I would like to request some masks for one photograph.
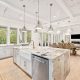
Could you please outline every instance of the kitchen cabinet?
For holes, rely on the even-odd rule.
[[[17,63],[17,57],[19,53],[19,49],[14,48],[13,51],[13,62],[16,63]]]
[[[31,76],[32,76],[32,70],[31,63],[32,65],[31,60],[31,54],[26,51],[25,53],[23,50],[19,50],[18,48],[14,48],[14,55],[13,59],[14,63],[15,63],[22,69]]]
[[[16,55],[16,64],[19,65],[20,65],[21,61],[20,57],[21,59],[21,57],[18,52]]]
[[[32,75],[32,62],[29,60],[27,60],[27,73],[29,73],[29,75],[33,76]]]
[[[32,69],[31,65],[32,65],[31,61],[25,57],[21,56],[21,65],[20,65],[22,69],[30,75],[32,75]]]
[[[62,77],[62,67],[61,58],[59,57],[55,59],[53,63],[53,69],[54,67],[53,72],[53,80],[63,80]]]
[[[69,60],[70,54],[68,53],[66,53],[54,59],[53,64],[53,76],[54,80],[65,80],[66,76],[69,74],[70,70],[70,65]]]
[[[6,55],[5,55],[3,47],[0,47],[0,59],[4,58]]]
[[[20,66],[23,70],[27,71],[27,59],[22,56],[21,57],[21,62]]]
[[[0,59],[7,58],[8,57],[12,57],[13,55],[13,46],[5,45],[7,46],[0,46]]]
[[[70,62],[70,57],[69,53],[65,54],[64,55],[64,78],[66,78],[66,77],[70,71],[70,64],[69,60]]]

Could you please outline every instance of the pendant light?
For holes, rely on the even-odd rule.
[[[22,32],[26,32],[27,30],[25,26],[25,7],[27,6],[23,5],[24,11],[24,25],[22,29]]]
[[[38,21],[37,19],[37,23],[35,29],[37,31],[42,29],[42,25],[39,19],[39,0],[38,1],[38,12],[36,13]]]
[[[50,7],[50,26],[48,30],[48,32],[51,32],[49,33],[53,32],[53,28],[51,22],[51,12],[53,4],[51,2]]]

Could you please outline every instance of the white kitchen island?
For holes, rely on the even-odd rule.
[[[33,74],[32,70],[33,72],[32,68],[33,70],[32,66],[33,68],[32,63],[31,55],[35,55],[39,57],[40,56],[41,57],[49,60],[49,74],[48,72],[49,76],[49,79],[46,80],[65,80],[65,79],[69,73],[70,71],[70,65],[69,61],[70,55],[70,51],[66,49],[53,48],[47,47],[39,47],[34,49],[28,48],[23,48],[15,47],[14,50],[14,56],[13,60],[14,58],[14,63],[15,63],[27,73],[31,76],[33,80],[35,79],[33,79],[33,75],[32,72]]]

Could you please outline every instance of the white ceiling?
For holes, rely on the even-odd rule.
[[[70,17],[68,18],[72,17],[79,16],[80,12],[80,0],[40,0],[40,17],[42,24],[49,24],[49,17],[50,13],[49,15],[50,8],[49,4],[52,3],[53,3],[52,12],[52,21],[55,22],[59,21],[64,20],[64,19]],[[3,17],[14,20],[19,21],[21,21],[23,24],[23,7],[22,7],[24,3],[26,6],[26,24],[30,24],[35,25],[36,23],[36,15],[35,13],[37,10],[38,3],[37,5],[38,0],[0,0],[0,16]]]
[[[80,15],[80,0],[63,0],[65,4],[68,8],[69,9],[73,16]]]

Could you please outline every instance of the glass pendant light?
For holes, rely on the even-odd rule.
[[[38,19],[37,22],[35,29],[35,31],[41,30],[42,29],[42,25],[39,19],[39,0],[38,1],[38,12],[36,14]],[[37,16],[37,14],[38,14],[38,15]]]
[[[24,25],[22,29],[22,32],[26,32],[27,30],[25,26],[25,7],[27,6],[23,5],[24,11]]]
[[[53,5],[51,2],[50,7],[50,26],[48,30],[48,32],[52,33],[53,32],[53,28],[51,22],[51,9]]]

